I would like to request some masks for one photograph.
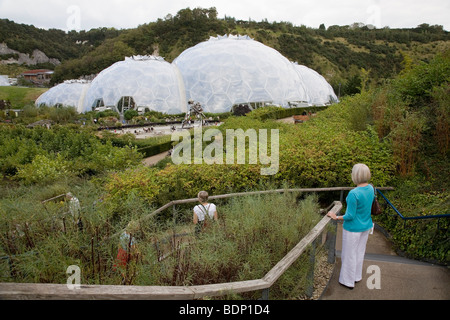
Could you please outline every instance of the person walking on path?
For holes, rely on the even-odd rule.
[[[81,232],[83,229],[83,224],[81,218],[81,208],[80,204],[79,199],[74,196],[70,191],[66,195],[66,200],[70,201],[69,202],[69,211],[71,215],[73,218],[74,222],[78,227],[78,228]]]
[[[193,222],[195,225],[195,233],[198,234],[206,227],[208,220],[212,220],[217,221],[218,219],[217,209],[214,203],[208,203],[208,193],[205,191],[200,191],[198,194],[198,199],[200,204],[195,206],[193,210]]]
[[[362,280],[362,274],[363,262],[369,233],[373,231],[373,224],[371,216],[371,208],[374,197],[374,187],[368,183],[371,177],[370,170],[367,165],[359,163],[353,166],[351,176],[353,181],[357,187],[351,190],[346,198],[347,208],[344,216],[336,216],[336,214],[330,211],[327,215],[335,220],[343,220],[342,250],[341,257],[341,267],[339,279],[340,284],[352,290],[356,283]]]

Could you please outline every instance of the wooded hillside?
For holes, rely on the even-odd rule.
[[[402,61],[427,61],[436,53],[450,47],[449,34],[442,26],[423,24],[411,29],[370,28],[360,23],[355,23],[349,26],[326,26],[322,23],[317,29],[304,26],[294,26],[291,22],[243,21],[230,17],[218,18],[217,10],[213,8],[182,9],[174,16],[169,14],[163,18],[141,25],[134,29],[118,30],[111,28],[102,28],[79,32],[73,31],[68,33],[55,29],[45,30],[13,22],[5,19],[0,20],[0,42],[6,43],[9,48],[30,54],[35,48],[43,51],[48,57],[59,59],[63,64],[56,66],[52,83],[58,83],[64,80],[97,73],[115,62],[123,60],[124,56],[152,54],[160,55],[170,62],[184,50],[213,36],[228,34],[236,34],[247,35],[277,50],[289,59],[314,69],[323,75],[340,95],[358,93],[363,79],[377,82],[395,75],[403,68]]]

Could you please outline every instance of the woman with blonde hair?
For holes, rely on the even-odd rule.
[[[209,195],[206,191],[200,191],[198,194],[198,199],[200,204],[195,206],[193,210],[193,222],[195,225],[195,233],[198,234],[205,226],[208,220],[212,220],[216,221],[218,218],[217,209],[214,203],[208,203],[208,199]]]
[[[362,269],[368,236],[373,228],[373,223],[371,217],[371,208],[374,198],[374,187],[368,183],[371,177],[370,171],[367,165],[359,163],[352,168],[352,181],[356,184],[356,188],[352,189],[349,193],[346,199],[347,207],[345,214],[341,217],[330,211],[328,214],[333,220],[343,220],[342,248],[341,259],[341,268],[339,280],[340,284],[350,289],[354,288],[355,283],[362,280]]]

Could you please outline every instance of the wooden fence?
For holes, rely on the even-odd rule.
[[[315,241],[324,231],[331,219],[325,215],[314,228],[261,279],[224,283],[193,286],[134,286],[112,285],[82,285],[78,288],[71,288],[66,284],[11,283],[0,283],[0,299],[78,299],[82,300],[89,299],[147,299],[151,300],[164,299],[170,300],[183,299],[197,299],[208,296],[219,296],[234,293],[240,293],[259,290],[263,290],[263,298],[268,298],[268,290],[287,269],[313,244],[314,248]],[[283,189],[211,196],[210,200],[238,196],[270,193],[297,192],[341,191],[341,199],[343,191],[353,189],[339,187],[334,188],[288,189]],[[154,215],[171,206],[178,204],[196,202],[197,199],[174,200],[156,210],[144,219]],[[342,208],[342,201],[334,201],[326,210],[339,214]],[[334,250],[335,238],[328,237],[328,247],[334,258]],[[384,190],[392,190],[392,188],[378,188]]]

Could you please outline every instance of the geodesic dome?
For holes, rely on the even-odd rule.
[[[186,50],[171,64],[160,57],[150,56],[140,56],[126,57],[124,61],[117,62],[104,70],[90,83],[77,80],[67,81],[50,89],[36,100],[36,104],[75,106],[80,113],[90,111],[98,107],[108,107],[123,114],[127,109],[136,109],[143,112],[145,108],[170,114],[183,113],[187,111],[187,99],[201,103],[204,111],[217,113],[231,111],[233,106],[246,103],[251,108],[272,104],[288,107],[290,105],[326,105],[338,101],[333,89],[323,77],[312,69],[291,62],[275,50],[246,36],[220,36],[201,43]]]
[[[71,106],[76,108],[78,113],[84,112],[84,97],[88,88],[90,84],[88,81],[78,80],[67,80],[62,83],[55,86],[51,88],[38,97],[35,103],[37,106],[44,105],[51,106],[55,106],[59,105],[62,106],[67,107]]]
[[[184,51],[173,62],[179,69],[184,79],[187,100],[192,100],[200,102],[206,112],[212,112],[217,113],[230,111],[233,105],[242,104],[250,104],[251,108],[255,104],[263,104],[267,103],[285,106],[292,102],[309,101],[301,81],[291,62],[274,49],[267,46],[246,36],[224,36],[210,39]]]
[[[4,75],[0,75],[0,86],[10,86],[9,79],[8,81],[8,76]]]
[[[314,70],[303,65],[298,65],[297,63],[293,63],[294,67],[298,73],[304,85],[304,87],[309,98],[308,103],[309,105],[322,106],[328,105],[339,101],[333,89],[323,76]]]
[[[186,101],[184,91],[183,80],[177,68],[160,57],[150,56],[135,56],[125,58],[125,60],[117,62],[101,72],[95,77],[87,93],[84,105],[85,111],[89,111],[96,107],[101,106],[110,107],[120,113],[124,113],[127,109],[140,107],[149,108],[150,110],[164,112],[170,114],[186,112]]]

